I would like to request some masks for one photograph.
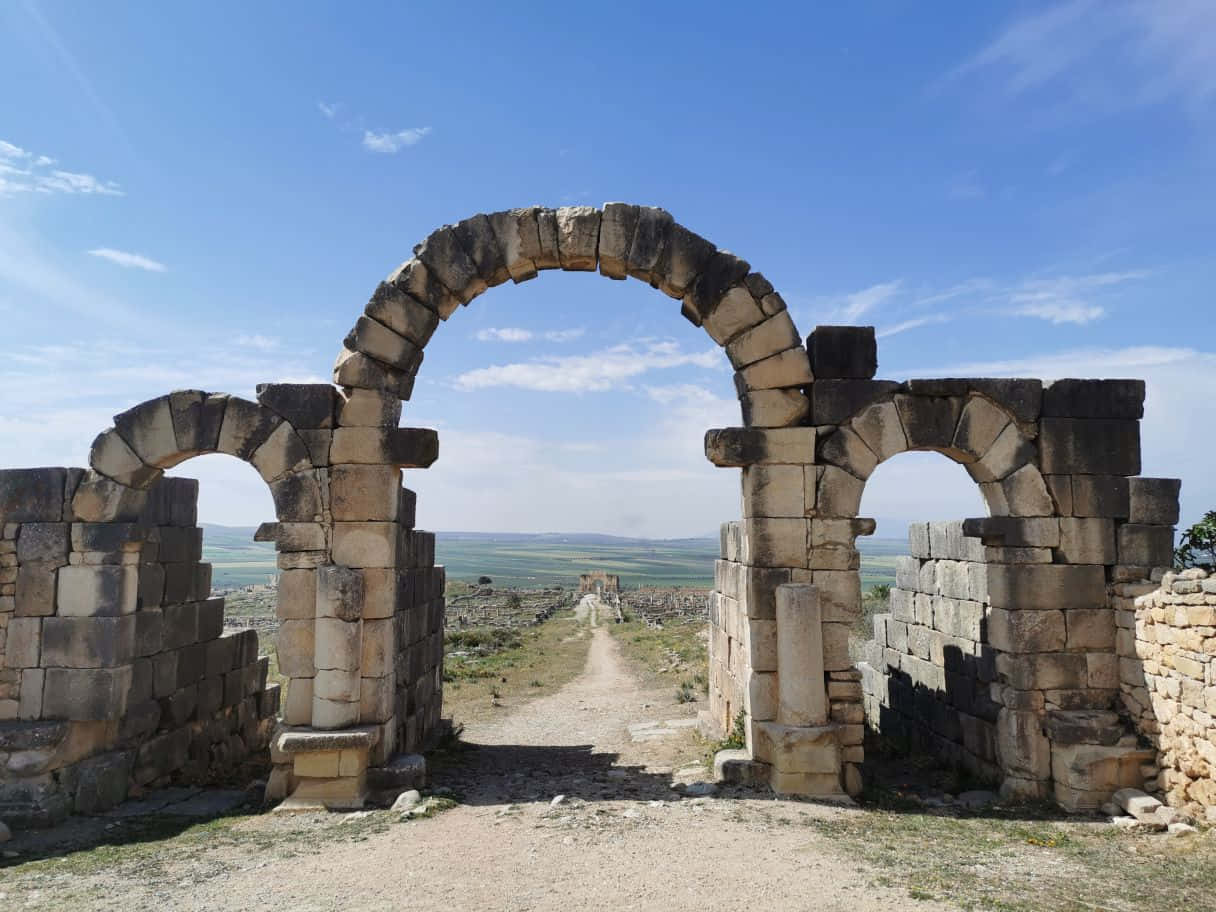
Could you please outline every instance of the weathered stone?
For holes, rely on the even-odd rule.
[[[352,427],[337,429],[334,433],[330,456],[333,465],[352,464],[392,465],[401,468],[427,468],[438,458],[438,435],[434,430],[415,428],[382,428]]]
[[[796,389],[758,389],[743,395],[740,399],[742,417],[745,425],[749,427],[774,428],[800,425],[809,413],[809,403],[804,393]]]
[[[337,423],[343,427],[378,427],[393,428],[397,426],[401,415],[401,400],[397,396],[379,390],[351,388],[345,391],[338,402]]]
[[[601,213],[598,209],[588,206],[559,207],[556,211],[558,251],[562,270],[595,271],[597,263]]]
[[[626,265],[628,274],[657,288],[662,278],[658,269],[668,257],[668,245],[673,226],[673,220],[670,214],[660,208],[641,206],[638,209],[637,222],[630,246]],[[674,296],[682,297],[682,293]]]
[[[1139,419],[1143,417],[1143,407],[1145,396],[1145,383],[1141,380],[1094,380],[1060,379],[1044,388],[1042,410],[1043,417],[1110,419]]]
[[[46,668],[43,698],[43,713],[45,718],[87,721],[92,720],[116,720],[121,718],[125,710],[132,679],[132,666],[126,665],[118,667],[82,669]]]
[[[360,352],[403,374],[411,375],[417,372],[422,360],[421,347],[388,327],[367,316],[361,316],[343,344],[350,350]]]
[[[510,276],[496,236],[488,217],[482,213],[463,220],[452,227],[460,244],[469,255],[485,287],[493,287],[504,283]]]
[[[1106,581],[1103,567],[1094,565],[1020,564],[1010,565],[990,564],[987,571],[989,595],[993,606],[1011,610],[1020,609],[1042,610],[1049,609],[1095,608],[1106,606]]]
[[[1071,609],[1065,612],[1068,634],[1066,647],[1070,650],[1102,651],[1115,649],[1115,620],[1114,611],[1108,608],[1090,608],[1088,609]]]
[[[1032,464],[1026,464],[1011,474],[1000,483],[1003,494],[1001,499],[1005,505],[1008,513],[1013,516],[1051,516],[1054,506],[1040,471]]]
[[[312,678],[315,673],[314,655],[315,651],[315,621],[311,620],[286,620],[280,625],[276,640],[277,653],[280,672],[289,678]]]
[[[1128,518],[1130,509],[1129,478],[1118,475],[1072,475],[1072,514],[1081,517],[1093,517]]]
[[[711,337],[721,345],[725,345],[763,322],[766,316],[760,306],[744,285],[736,285],[725,292],[702,320],[702,326]],[[757,378],[771,372],[771,365],[767,372],[759,368],[763,361],[744,369],[744,377]],[[800,347],[787,350],[801,353],[805,358],[805,352]],[[805,377],[810,378],[809,367],[800,371]],[[780,386],[803,385],[783,381]],[[766,388],[756,383],[751,388]],[[773,355],[767,361],[779,356]]]
[[[817,326],[808,338],[806,347],[809,353],[812,371],[816,378],[827,379],[858,379],[867,380],[873,377],[877,370],[877,347],[874,328],[859,326]]]
[[[1009,422],[979,460],[966,466],[967,471],[975,481],[986,482],[1001,481],[1035,458],[1035,450],[1033,445],[1021,432],[1015,423]]]
[[[344,348],[335,361],[333,372],[333,382],[342,387],[367,389],[381,391],[391,394],[402,400],[408,400],[412,394],[416,374],[397,370],[363,353]]]
[[[1017,610],[1009,611],[999,608],[991,608],[989,613],[988,630],[988,642],[995,648],[1012,653],[1056,652],[1064,649],[1066,641],[1064,612],[1057,610]]]
[[[853,419],[850,426],[873,453],[880,463],[908,449],[908,444],[898,410],[893,402],[883,402],[869,406]]]
[[[357,568],[385,568],[397,566],[398,542],[398,526],[391,522],[335,522],[333,528],[333,543],[332,550],[334,563]]]
[[[726,346],[726,353],[733,367],[740,369],[779,353],[795,348],[802,349],[797,330],[787,312],[781,312],[766,319],[740,334]]]
[[[250,457],[250,461],[265,481],[273,482],[292,472],[305,471],[311,467],[312,459],[307,447],[291,426],[284,422],[278,425]]]
[[[462,304],[466,304],[486,289],[486,282],[480,276],[476,265],[461,244],[454,227],[449,225],[436,230],[414,249],[414,254],[426,267],[428,272]]]
[[[218,440],[228,399],[226,395],[216,395],[197,390],[179,390],[168,395],[177,448],[181,453],[194,455],[217,451]]]
[[[1043,418],[1040,423],[1039,442],[1042,470],[1049,473],[1072,473],[1122,475],[1131,476],[1139,474],[1141,468],[1139,424],[1136,420],[1100,419]]]
[[[117,565],[73,566],[60,568],[57,575],[57,592],[56,601],[58,613],[64,617],[115,616],[129,614],[135,611],[138,588],[138,573],[137,568]]]
[[[696,325],[702,325],[714,312],[728,292],[738,286],[747,299],[739,298],[737,302],[748,317],[747,326],[754,326],[763,319],[764,313],[751,297],[745,286],[740,285],[750,269],[749,264],[727,251],[717,250],[704,265],[684,297],[682,305],[682,314]],[[725,336],[719,327],[715,340],[728,341],[731,336]]]
[[[862,379],[838,379],[826,378],[816,375],[816,379],[810,389],[812,424],[819,425],[843,424],[871,404],[890,395],[902,386],[897,382]]]
[[[260,383],[256,389],[258,403],[281,417],[295,429],[329,429],[334,427],[334,415],[338,397],[337,392],[330,384]]]
[[[387,278],[386,282],[393,285],[427,308],[434,311],[441,319],[446,320],[461,304],[430,271],[423,262],[416,258],[412,258],[404,263]],[[533,235],[535,235],[535,225],[533,221]]]
[[[1057,556],[1062,562],[1077,564],[1114,564],[1116,560],[1114,521],[1108,518],[1096,517],[1067,517],[1059,519],[1060,541]]]
[[[120,617],[52,617],[43,619],[41,624],[42,664],[46,666],[73,668],[100,668],[129,664],[135,656],[136,614]],[[12,636],[13,625],[19,623],[21,619],[10,622],[10,640]]]
[[[1161,526],[1126,523],[1118,526],[1117,535],[1118,560],[1120,564],[1154,568],[1173,566],[1173,528],[1169,526]]]
[[[777,660],[779,694],[777,720],[783,725],[794,726],[823,725],[827,720],[828,706],[824,682],[822,618],[817,589],[808,585],[785,584],[776,588]]]
[[[815,466],[813,474],[809,467],[806,474],[808,489],[805,500],[808,510],[813,509],[815,516],[827,516],[848,517],[855,516],[858,512],[865,482],[841,468],[829,466]]]
[[[319,568],[316,572],[316,618],[336,618],[347,622],[360,620],[363,614],[364,578],[362,572],[343,566],[328,565]]]
[[[665,294],[677,299],[683,299],[707,263],[713,258],[717,251],[713,244],[678,224],[674,222],[670,228],[665,254],[656,266],[654,271],[659,280],[659,287]]]
[[[917,396],[898,393],[894,398],[910,449],[922,449],[951,450],[962,408],[961,400],[956,398]]]
[[[744,468],[742,473],[743,513],[744,517],[804,517],[806,513],[804,498],[806,487],[804,467],[796,465],[757,465]]]
[[[820,461],[835,465],[862,480],[867,479],[877,466],[878,458],[855,431],[848,427],[841,427],[827,437],[820,448],[819,455]]]
[[[140,460],[146,465],[162,469],[169,468],[183,461],[190,454],[183,454],[178,448],[169,396],[163,396],[140,404],[114,418],[116,431]]]
[[[628,273],[628,261],[629,251],[639,217],[639,207],[619,202],[610,202],[603,205],[598,242],[599,270],[601,274],[613,279],[624,279]]]
[[[93,442],[90,452],[90,466],[97,472],[122,484],[134,487],[144,487],[156,481],[162,475],[162,470],[144,463],[129,445],[121,437],[115,429],[111,428],[98,436]]]
[[[1128,479],[1130,507],[1128,520],[1132,523],[1172,526],[1179,521],[1179,497],[1181,482],[1177,479],[1165,479],[1136,477]]]
[[[705,446],[707,458],[717,466],[744,466],[764,463],[813,464],[815,459],[816,432],[814,428],[727,428],[706,431]]]

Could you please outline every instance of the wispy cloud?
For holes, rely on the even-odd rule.
[[[723,360],[722,352],[716,348],[701,352],[683,352],[676,342],[651,340],[624,344],[586,355],[560,356],[546,356],[527,361],[477,369],[460,374],[453,380],[456,388],[467,391],[495,387],[507,387],[550,392],[597,392],[623,387],[631,380],[651,371],[686,366],[709,368],[721,367]]]
[[[103,259],[125,268],[135,268],[153,272],[165,272],[167,268],[164,264],[139,254],[130,253],[110,248],[98,248],[87,251],[89,255]]]
[[[1196,111],[1216,100],[1216,68],[1210,64],[1216,57],[1216,5],[1208,0],[1068,0],[1012,20],[996,38],[952,71],[946,79],[993,77],[1010,98],[1038,93],[1100,114],[1142,105],[1178,100]]]
[[[480,330],[476,333],[476,340],[481,341],[518,342],[531,341],[535,337],[532,331],[520,328],[507,328],[488,328]]]
[[[389,154],[395,154],[403,148],[415,145],[432,132],[431,126],[404,129],[394,132],[378,132],[370,130],[364,130],[362,143],[365,149],[378,153]]]
[[[827,320],[847,324],[854,323],[878,307],[896,297],[901,290],[902,279],[872,285],[855,292],[828,299],[825,303],[828,309]]]
[[[339,108],[338,104],[330,104],[323,101],[318,101],[318,108],[324,117],[332,120],[338,112]]]
[[[1107,309],[1094,299],[1102,290],[1146,277],[1146,272],[1133,271],[1057,277],[1026,280],[1006,292],[1009,311],[1016,315],[1040,318],[1056,324],[1068,323],[1083,325],[1104,317]]]
[[[281,344],[279,339],[258,334],[249,335],[243,334],[235,338],[235,343],[239,346],[265,352],[278,350]]]
[[[118,184],[112,181],[102,181],[90,174],[64,170],[53,167],[58,162],[54,158],[44,155],[36,155],[10,142],[0,140],[0,196],[19,193],[66,194],[82,194],[119,196],[124,195]]]
[[[523,328],[506,327],[502,328],[488,328],[477,331],[475,337],[478,341],[517,342],[525,342],[537,339],[553,342],[568,342],[581,338],[585,333],[584,328],[575,328],[537,332]]]
[[[939,324],[950,321],[951,316],[944,313],[937,313],[909,319],[877,329],[875,334],[877,338],[884,338],[928,325]]]

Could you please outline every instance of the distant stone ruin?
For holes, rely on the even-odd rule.
[[[434,535],[415,529],[415,494],[402,486],[401,469],[425,469],[439,456],[436,431],[397,426],[429,340],[439,325],[492,286],[560,269],[639,279],[681,302],[680,312],[720,345],[734,370],[743,426],[707,432],[705,453],[718,466],[742,468],[742,520],[725,524],[710,606],[710,733],[745,726],[752,776],[783,794],[837,795],[861,790],[865,726],[922,732],[926,744],[1002,779],[1005,794],[1054,798],[1069,807],[1091,807],[1122,785],[1157,786],[1172,800],[1208,801],[1213,733],[1210,701],[1198,709],[1197,683],[1212,689],[1211,628],[1201,611],[1207,580],[1167,577],[1179,483],[1139,477],[1143,384],[1134,381],[876,380],[877,350],[872,327],[819,327],[804,341],[772,283],[741,259],[684,228],[662,209],[610,203],[603,207],[521,208],[472,217],[434,232],[375,291],[342,344],[330,384],[259,386],[256,402],[195,390],[175,391],[122,412],[92,445],[87,468],[0,471],[0,818],[37,824],[107,807],[136,787],[212,778],[269,742],[269,797],[292,807],[351,807],[417,783],[424,752],[440,732],[445,571],[434,564]],[[252,464],[271,490],[277,516],[259,532],[279,553],[277,665],[287,687],[281,706],[252,633],[222,636],[222,604],[210,598],[208,569],[199,562],[193,483],[162,480],[163,471],[202,453],[224,453]],[[866,480],[880,462],[906,450],[932,450],[966,466],[991,515],[917,540],[866,662],[853,664],[848,636],[862,609],[856,538],[875,528],[857,513]],[[1139,732],[1157,749],[1156,766],[1134,739]],[[1134,706],[1134,726],[1110,713]]]
[[[601,571],[595,571],[585,574],[581,574],[579,578],[579,594],[593,593],[597,594],[614,593],[620,593],[620,585],[619,576]]]

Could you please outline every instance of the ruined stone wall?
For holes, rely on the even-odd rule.
[[[13,593],[4,598],[3,680],[11,689],[0,710],[11,723],[0,722],[0,750],[5,762],[0,791],[0,817],[19,824],[53,822],[70,812],[99,811],[123,799],[131,788],[172,781],[205,782],[221,777],[266,748],[278,705],[278,686],[266,684],[267,658],[259,657],[257,635],[252,630],[223,633],[223,599],[209,599],[210,566],[201,561],[202,530],[196,526],[197,482],[168,478],[152,486],[140,514],[130,522],[84,522],[73,510],[73,489],[83,477],[82,470],[40,469],[0,473],[0,507],[6,518],[4,551],[12,557]]]
[[[1116,598],[1122,705],[1140,732],[1156,749],[1156,768],[1147,768],[1146,790],[1158,792],[1172,806],[1216,807],[1216,579],[1199,568],[1158,574],[1159,582],[1128,582],[1116,586]]]
[[[964,536],[961,522],[912,524],[909,531],[909,556],[898,559],[896,585],[890,590],[889,612],[873,616],[874,638],[865,645],[862,669],[867,721],[872,729],[897,740],[906,739],[911,745],[989,780],[1000,781],[996,728],[1000,704],[991,698],[991,684],[996,678],[995,651],[987,641],[990,610],[984,549],[981,539]]]
[[[694,618],[704,618],[708,616],[708,603],[711,593],[706,590],[664,589],[652,587],[626,591],[619,599],[623,608],[649,624],[658,623],[668,620],[678,620]]]
[[[406,537],[407,552],[400,578],[401,586],[396,621],[398,650],[395,661],[397,686],[395,701],[399,749],[406,752],[418,752],[430,746],[439,725],[442,705],[442,676],[444,649],[444,604],[445,572],[443,567],[434,565],[435,534],[426,532],[413,532]]]

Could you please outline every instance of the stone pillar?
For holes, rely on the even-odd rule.
[[[363,626],[362,618],[364,587],[362,573],[345,567],[329,565],[318,568],[316,593],[315,662],[317,670],[313,688],[312,724],[315,728],[331,730],[358,724],[360,702],[360,672]]]
[[[805,584],[787,584],[776,587],[777,654],[778,658],[778,723],[783,725],[802,726],[824,725],[827,721],[828,709],[824,675],[822,616],[818,591],[814,586]]]

